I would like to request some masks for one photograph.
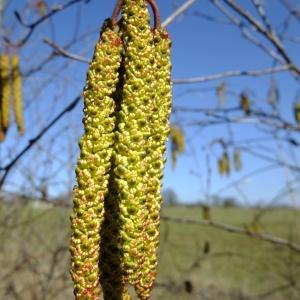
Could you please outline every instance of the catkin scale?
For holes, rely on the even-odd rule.
[[[14,109],[15,121],[20,135],[23,135],[24,131],[23,107],[22,92],[22,79],[20,71],[20,60],[18,55],[14,55],[11,57],[12,77],[12,83],[13,101]]]
[[[112,95],[116,88],[118,77],[118,70],[121,62],[122,42],[118,32],[106,24],[103,30],[100,42],[96,45],[93,58],[90,64],[85,88],[83,93],[84,97],[84,117],[83,121],[85,131],[79,143],[80,149],[80,155],[76,169],[77,185],[74,189],[74,206],[71,218],[72,237],[70,242],[71,264],[71,274],[74,284],[75,299],[100,299],[100,278],[99,259],[100,231],[104,214],[104,199],[108,191],[108,181],[111,164],[112,148],[114,138],[115,116],[114,118],[115,102]]]
[[[2,128],[4,132],[9,128],[10,122],[10,116],[11,96],[10,75],[10,60],[9,55],[5,54],[0,55],[0,59],[1,91],[1,104],[2,124]]]

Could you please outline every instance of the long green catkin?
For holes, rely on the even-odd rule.
[[[118,129],[116,133],[116,166],[114,171],[115,179],[115,186],[120,205],[120,243],[123,251],[121,263],[123,272],[124,282],[134,285],[138,282],[143,275],[139,265],[145,258],[144,247],[144,243],[142,237],[144,233],[143,226],[143,221],[147,212],[144,205],[147,198],[145,194],[146,186],[142,178],[146,175],[148,168],[148,162],[144,159],[148,156],[147,141],[151,134],[151,130],[149,120],[152,112],[151,109],[153,100],[152,93],[154,78],[152,68],[154,61],[154,57],[153,38],[150,26],[150,17],[145,0],[123,0],[123,31],[125,58],[124,65],[125,71],[122,104],[119,114],[119,120]]]
[[[10,59],[9,55],[3,53],[0,57],[0,66],[1,88],[1,93],[2,99],[1,104],[2,124],[2,128],[4,132],[8,130],[10,123],[10,115],[11,99],[11,95],[10,74]]]
[[[0,142],[3,142],[5,139],[5,133],[2,122],[2,84],[1,75],[0,77]],[[1,69],[0,72],[1,74]]]
[[[122,54],[122,41],[116,26],[107,24],[103,28],[101,40],[95,47],[94,55],[89,67],[86,85],[83,93],[84,97],[84,134],[79,142],[80,152],[76,173],[78,186],[74,188],[74,206],[71,218],[71,225],[72,233],[70,245],[71,259],[71,276],[73,280],[75,298],[79,300],[100,299],[101,292],[99,283],[101,272],[99,267],[100,243],[100,232],[104,214],[104,199],[108,192],[108,184],[113,148],[115,124],[115,110],[116,104],[113,97],[118,81],[118,70],[120,66]]]
[[[146,200],[144,206],[146,212],[144,222],[144,233],[143,237],[144,241],[144,261],[140,262],[142,277],[141,275],[135,287],[139,299],[149,299],[151,290],[156,276],[157,260],[157,251],[159,240],[159,233],[160,211],[162,199],[161,192],[161,179],[163,175],[163,170],[165,158],[166,144],[166,140],[169,133],[169,121],[171,110],[171,73],[170,50],[171,42],[165,29],[154,30],[155,65],[153,63],[154,83],[154,89],[152,113],[149,122],[151,129],[151,134],[147,142],[148,154],[146,159],[148,168],[146,176],[144,176]]]
[[[11,57],[12,75],[12,87],[13,97],[14,111],[15,119],[19,134],[23,136],[24,130],[23,107],[22,92],[22,79],[20,71],[20,61],[19,56],[15,54]]]

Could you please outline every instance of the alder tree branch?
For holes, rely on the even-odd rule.
[[[36,136],[29,140],[27,146],[20,151],[10,162],[3,167],[0,168],[0,171],[4,171],[4,173],[1,178],[0,181],[0,189],[1,189],[5,182],[5,181],[11,170],[22,157],[40,140],[57,122],[66,114],[71,111],[76,107],[79,102],[80,98],[81,100],[81,95],[79,95],[58,114],[54,119],[39,132]]]
[[[268,233],[258,232],[252,232],[248,229],[235,226],[211,220],[196,220],[187,218],[179,217],[174,217],[163,215],[161,220],[168,222],[180,223],[196,225],[200,225],[207,226],[226,231],[232,233],[244,235],[260,240],[281,246],[286,247],[300,254],[300,244],[295,243],[285,239],[272,235]]]
[[[59,12],[61,12],[70,7],[76,4],[81,2],[88,3],[93,0],[72,0],[62,5],[57,5],[52,8],[49,12],[30,24],[26,24],[20,14],[16,11],[14,12],[17,19],[22,26],[28,29],[28,31],[23,38],[16,42],[12,42],[8,37],[4,36],[2,36],[3,40],[10,46],[19,48],[25,45],[28,41],[37,27],[44,22]]]
[[[191,78],[173,79],[173,83],[176,84],[184,84],[201,83],[214,80],[217,80],[230,77],[249,76],[257,77],[258,76],[262,76],[274,73],[283,72],[291,70],[291,65],[286,64],[288,65],[277,66],[279,67],[268,68],[259,70],[252,70],[248,71],[244,70],[235,70],[218,73],[210,75]]]

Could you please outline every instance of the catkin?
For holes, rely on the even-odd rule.
[[[156,273],[157,261],[157,250],[159,238],[159,218],[161,203],[161,182],[165,160],[166,140],[169,133],[169,118],[171,110],[170,49],[170,40],[165,30],[156,28],[152,31],[150,25],[150,17],[147,7],[147,0],[123,0],[118,2],[112,18],[117,14],[118,8],[122,9],[122,18],[114,28],[106,27],[102,35],[102,40],[96,47],[94,57],[91,63],[84,92],[84,122],[85,132],[80,142],[80,156],[76,170],[78,186],[74,190],[74,209],[71,217],[72,233],[70,249],[72,258],[71,274],[75,285],[74,292],[77,299],[99,299],[101,284],[104,299],[119,300],[127,300],[132,299],[127,289],[128,284],[133,285],[140,300],[149,299]],[[181,131],[176,151],[182,152],[184,148],[184,137]]]
[[[297,124],[300,124],[300,100],[299,100],[295,102],[294,105],[294,114],[295,120]]]
[[[240,94],[240,106],[246,115],[249,115],[251,112],[251,102],[248,95],[244,92]]]
[[[124,0],[123,5],[124,47],[125,55],[124,66],[125,70],[122,105],[119,114],[119,120],[118,129],[116,137],[116,167],[114,171],[115,177],[115,185],[120,203],[120,240],[123,253],[122,256],[122,265],[124,280],[126,282],[135,285],[142,275],[139,269],[140,262],[144,260],[144,243],[141,237],[144,233],[143,223],[146,212],[144,208],[144,204],[147,199],[145,193],[146,185],[143,180],[149,167],[149,163],[146,159],[149,154],[146,141],[151,136],[151,130],[149,122],[153,100],[152,93],[154,78],[152,68],[154,61],[153,37],[150,27],[150,18],[145,0]]]
[[[175,168],[177,160],[177,156],[178,152],[180,154],[184,152],[185,146],[185,138],[184,134],[182,130],[176,126],[172,126],[170,130],[171,148],[171,153],[172,157],[171,164],[172,162],[172,167]]]
[[[0,59],[1,91],[1,95],[2,101],[1,105],[2,123],[2,128],[4,132],[9,128],[10,122],[10,110],[11,102],[10,104],[11,96],[10,75],[10,60],[9,55],[5,54],[0,55]]]
[[[2,122],[2,85],[1,76],[0,78],[0,142],[4,141],[5,139],[5,133]],[[1,69],[0,72],[1,74]]]
[[[76,299],[100,299],[100,289],[99,282],[100,278],[99,259],[100,232],[104,214],[104,199],[108,192],[108,186],[109,174],[111,166],[112,148],[114,140],[115,118],[114,114],[116,105],[112,96],[115,91],[118,80],[118,70],[121,62],[122,42],[116,28],[106,25],[103,30],[101,41],[96,45],[93,58],[89,67],[86,85],[83,93],[84,97],[84,117],[83,121],[85,131],[79,143],[80,149],[80,155],[76,169],[77,185],[74,189],[74,206],[71,221],[72,234],[70,243],[71,261],[71,275],[74,282],[74,293]]]
[[[22,78],[20,72],[20,60],[18,55],[13,55],[11,59],[12,73],[12,84],[13,98],[15,121],[20,135],[23,135],[24,131],[23,109],[22,90]]]
[[[1,106],[1,97],[0,99],[0,142],[4,141],[5,139],[5,133],[3,129],[2,123],[2,119]]]
[[[162,200],[161,191],[161,179],[163,175],[163,170],[165,158],[166,144],[166,140],[169,133],[169,120],[171,109],[171,83],[170,74],[171,70],[170,53],[171,42],[165,29],[154,30],[155,65],[153,63],[154,83],[153,104],[151,116],[149,120],[149,125],[151,129],[151,135],[147,141],[148,154],[145,163],[148,167],[146,175],[144,177],[144,183],[146,188],[145,192],[146,196],[144,204],[144,208],[146,212],[144,223],[144,235],[142,236],[144,245],[144,261],[140,261],[140,273],[142,274],[137,281],[135,288],[139,299],[149,299],[151,290],[156,276],[157,260],[157,251],[159,240],[159,232],[160,210]]]

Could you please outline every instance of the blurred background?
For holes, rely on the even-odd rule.
[[[294,0],[157,0],[163,26],[167,27],[173,42],[172,53],[173,106],[163,187],[164,204],[162,210],[158,275],[151,299],[207,299],[211,300],[266,299],[300,299],[300,218],[299,203],[300,179],[300,1]],[[75,165],[79,154],[78,141],[83,132],[83,102],[81,95],[89,64],[102,22],[111,15],[116,1],[82,0],[0,0],[1,55],[17,55],[20,59],[21,77],[23,85],[23,108],[25,131],[20,137],[12,111],[10,125],[0,145],[0,299],[72,299],[72,283],[69,274],[69,217],[72,206],[72,189],[75,183]]]

